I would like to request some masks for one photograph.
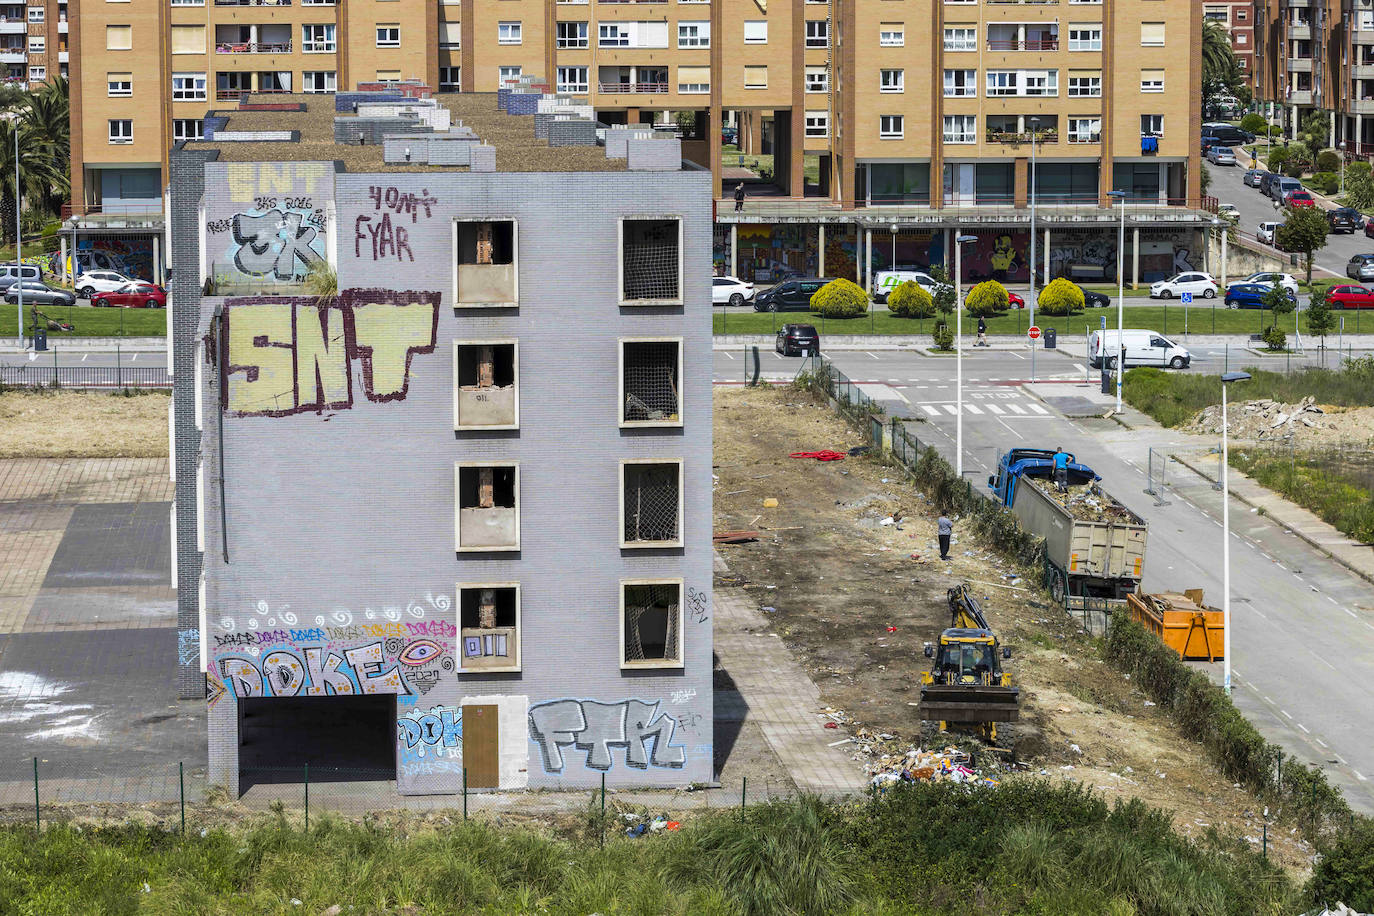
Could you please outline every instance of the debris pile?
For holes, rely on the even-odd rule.
[[[1068,485],[1067,490],[1062,492],[1049,480],[1042,483],[1042,490],[1071,513],[1077,519],[1085,521],[1097,521],[1101,522],[1119,520],[1134,521],[1132,512],[1103,491],[1096,483],[1081,485]]]
[[[918,747],[909,747],[904,750],[895,745],[895,735],[877,735],[878,742],[861,745],[855,759],[861,760],[873,787],[882,790],[899,783],[949,781],[983,787],[995,787],[1000,783],[997,779],[987,775],[977,766],[973,755],[954,746],[938,749],[924,750]],[[865,735],[865,731],[860,729],[859,736]]]
[[[621,820],[626,823],[625,834],[633,839],[649,834],[659,833],[663,831],[675,831],[681,828],[680,822],[669,819],[666,813],[653,816],[640,812],[625,812],[620,815]]]
[[[1328,427],[1325,410],[1315,404],[1312,395],[1295,404],[1287,404],[1268,399],[1256,400],[1230,405],[1228,412],[1229,435],[1236,439],[1287,439],[1300,428],[1321,429]],[[1192,430],[1218,435],[1223,431],[1220,405],[1213,405],[1200,412],[1191,424]]]

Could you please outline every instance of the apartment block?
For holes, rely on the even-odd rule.
[[[1223,27],[1230,38],[1232,48],[1239,68],[1247,84],[1253,90],[1255,85],[1256,39],[1256,14],[1261,5],[1251,0],[1227,0],[1223,2],[1205,1],[1203,7],[1204,19],[1215,21]]]
[[[231,109],[201,109],[213,139],[182,144],[171,156],[173,411],[177,565],[184,693],[209,696],[210,780],[239,792],[295,766],[354,780],[393,780],[401,794],[443,794],[475,789],[616,785],[681,785],[712,780],[710,175],[683,165],[678,140],[630,138],[616,148],[535,141],[532,117],[501,112],[494,92],[407,99],[394,92],[358,92],[327,105],[307,94],[248,95]],[[337,295],[306,296],[301,280],[326,262],[337,271]],[[592,122],[564,112],[559,123]]]
[[[2,78],[7,83],[25,88],[32,88],[52,78],[68,75],[68,5],[66,0],[36,0],[36,2],[0,4],[0,62],[4,68]]]

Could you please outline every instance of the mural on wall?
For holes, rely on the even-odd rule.
[[[425,713],[416,708],[398,719],[398,741],[405,756],[425,757],[428,751],[433,757],[441,757],[448,753],[461,760],[462,728],[462,707],[433,706]]]
[[[791,277],[818,275],[820,267],[818,230],[815,224],[737,224],[737,276],[747,281],[761,283],[775,283]],[[826,233],[825,275],[829,277],[841,277],[856,280],[858,230],[849,225],[827,225]],[[713,237],[714,250],[713,257],[718,274],[728,273],[730,241],[728,228],[723,233],[717,232]]]
[[[962,268],[965,282],[978,282],[991,279],[1001,282],[1027,282],[1029,278],[1029,233],[1025,231],[994,231],[974,231],[978,241],[966,246],[962,255]]]
[[[571,761],[601,772],[609,771],[617,760],[616,750],[623,750],[624,765],[638,769],[653,767],[681,769],[687,762],[685,745],[672,743],[679,724],[678,719],[661,711],[661,702],[626,699],[610,703],[584,699],[558,699],[531,705],[529,712],[529,738],[538,745],[544,770],[550,773],[564,773],[573,749],[585,753],[583,759]]]
[[[205,222],[207,275],[232,281],[237,276],[275,283],[297,284],[303,281],[312,268],[327,262],[328,205],[333,191],[333,165],[326,162],[282,162],[236,163],[210,163],[206,169],[206,201],[211,209]]]
[[[414,356],[435,352],[441,293],[350,289],[322,303],[313,297],[255,297],[226,299],[224,313],[227,356],[226,382],[221,389],[222,406],[237,416],[281,417],[308,412],[320,413],[351,408],[355,400],[353,364],[359,365],[362,394],[371,402],[403,401],[407,395]]]
[[[927,270],[944,264],[944,230],[913,230],[903,229],[894,235],[888,230],[874,228],[872,236],[872,271],[889,270],[893,264]]]
[[[232,242],[226,257],[240,273],[254,277],[270,278],[279,282],[303,282],[310,270],[326,264],[323,210],[314,209],[312,197],[288,199],[286,204],[279,206],[276,198],[262,198],[254,209],[234,215],[228,223]],[[223,228],[216,224],[206,227],[209,233],[223,232]]]

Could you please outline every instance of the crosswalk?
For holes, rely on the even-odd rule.
[[[965,415],[1020,416],[1025,417],[1050,416],[1050,411],[1041,405],[1033,402],[1022,405],[1013,401],[1005,401],[1001,403],[987,403],[977,404],[966,401],[963,406]],[[931,417],[946,415],[953,416],[959,414],[956,403],[918,403],[917,407]]]

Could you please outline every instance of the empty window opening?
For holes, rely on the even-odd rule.
[[[652,583],[624,583],[623,588],[622,626],[623,630],[623,667],[659,667],[681,665],[681,582],[656,582]]]
[[[456,380],[455,429],[509,429],[518,427],[517,347],[514,342],[494,342],[455,343],[455,374]]]
[[[629,220],[623,221],[623,301],[680,303],[679,220]]]
[[[623,424],[681,425],[681,404],[680,341],[625,341],[622,346],[622,381],[624,397],[622,419]]]
[[[681,464],[677,462],[627,463],[623,466],[623,546],[680,546],[682,542],[681,533]]]
[[[477,465],[473,466],[458,466],[457,485],[459,510],[457,540],[458,550],[513,550],[519,548],[518,507],[518,468],[514,466]]]
[[[477,221],[456,223],[455,243],[456,303],[467,306],[515,306],[517,302],[516,223],[508,221]]]
[[[459,619],[461,643],[462,669],[466,671],[519,671],[519,587],[512,584],[479,585],[459,586]]]
[[[295,783],[303,780],[304,766],[309,764],[311,781],[374,781],[395,779],[396,698],[390,694],[345,696],[245,698],[239,701],[238,731],[240,790],[245,793],[254,784]]]

